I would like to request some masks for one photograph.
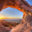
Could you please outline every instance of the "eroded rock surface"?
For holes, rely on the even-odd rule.
[[[23,19],[21,23],[22,24],[20,24],[13,28],[12,29],[10,32],[31,32],[32,30],[32,7],[31,6],[27,4],[28,3],[24,1],[26,0],[0,0],[0,11],[4,8],[8,7],[6,6],[11,6],[16,7],[22,9],[24,9],[25,14],[23,15]],[[7,30],[0,22],[0,32],[3,32],[7,31],[8,27]],[[5,31],[3,31],[3,30],[4,30]]]

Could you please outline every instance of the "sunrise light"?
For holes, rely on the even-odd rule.
[[[0,19],[4,19],[4,17],[1,13],[0,15]]]

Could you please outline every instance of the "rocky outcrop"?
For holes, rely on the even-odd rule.
[[[17,7],[17,9],[19,9],[22,10],[24,14],[23,14],[23,20],[22,23],[16,27],[12,29],[12,32],[15,32],[16,31],[16,32],[29,32],[32,31],[32,6],[30,6],[29,4],[27,4],[27,2],[25,2],[25,0],[4,0],[2,1],[2,0],[0,0],[0,12],[2,9],[6,8],[7,6],[14,7],[16,8]],[[0,32],[3,32],[1,29],[2,29],[2,28],[0,28]],[[0,26],[1,26],[1,23],[0,23]],[[27,24],[27,25],[24,25]],[[4,31],[4,28],[3,28]],[[23,9],[23,10],[22,9]],[[18,27],[18,28],[17,27]],[[17,28],[17,29],[16,28]],[[23,29],[22,29],[23,28]],[[19,29],[19,30],[18,30]]]
[[[32,8],[32,6],[31,6],[24,0],[0,0],[0,11],[8,6],[12,7],[10,6],[21,8],[19,9],[24,9],[26,12],[27,10],[31,12]]]
[[[4,20],[0,20],[0,32],[9,32],[11,29],[17,25],[19,24],[15,22],[8,22]]]

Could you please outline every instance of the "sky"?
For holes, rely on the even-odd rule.
[[[32,6],[32,0],[26,0],[31,6]]]
[[[21,19],[23,16],[23,12],[21,12],[15,8],[8,7],[8,8],[3,9],[0,13],[0,18],[3,17],[15,18],[17,18]]]

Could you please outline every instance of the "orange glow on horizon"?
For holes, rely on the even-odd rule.
[[[22,16],[21,18],[19,17],[5,17],[4,15],[0,14],[0,19],[22,19]]]
[[[0,17],[0,19],[22,19],[22,16],[21,18],[17,17]]]

